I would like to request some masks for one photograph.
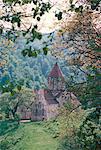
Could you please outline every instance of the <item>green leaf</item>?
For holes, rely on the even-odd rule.
[[[55,17],[57,17],[59,21],[60,20],[62,19],[62,12],[60,12],[57,14],[56,12]]]
[[[21,21],[17,22],[17,26],[20,27],[21,23],[19,22]]]
[[[21,87],[22,86],[18,85],[17,86],[18,91],[21,91]]]
[[[42,34],[39,32],[35,31],[35,28],[32,29],[32,33],[33,35],[32,36],[33,40],[36,38],[40,40],[42,39]]]
[[[35,10],[33,14],[33,18],[35,18],[37,15],[38,14],[36,10]]]
[[[37,57],[37,52],[35,50],[33,53],[32,51],[32,56]]]
[[[58,20],[61,20],[62,18],[62,12],[59,12],[58,16]]]
[[[41,40],[42,38],[42,34],[40,33],[37,34],[37,39]]]
[[[73,3],[70,7],[72,8],[70,9],[74,9],[75,7],[75,5]]]
[[[32,57],[32,53],[31,49],[28,49],[28,56],[31,57]]]
[[[59,32],[63,32],[64,31],[60,29]]]
[[[47,55],[48,51],[48,47],[44,47],[43,49],[44,55]]]
[[[76,13],[80,12],[79,8],[75,8],[75,12],[78,12]]]
[[[33,0],[34,5],[37,5],[38,1],[37,0]]]
[[[73,2],[73,0],[69,0],[69,3],[72,4]]]
[[[28,50],[26,49],[27,50],[22,50],[22,52],[21,52],[24,57],[28,54]]]
[[[81,6],[83,5],[79,6],[79,10],[82,14],[83,10],[83,6]]]
[[[16,92],[15,90],[13,90],[9,91],[11,92],[11,96],[14,96]]]
[[[100,47],[96,47],[95,49],[94,47],[94,51],[101,52],[101,48]]]
[[[37,20],[40,21],[40,17],[37,17]]]
[[[34,28],[37,29],[39,27],[36,25],[34,25]]]

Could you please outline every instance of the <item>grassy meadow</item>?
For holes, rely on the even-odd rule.
[[[43,123],[36,122],[24,123],[20,123],[20,125],[19,125],[15,122],[12,123],[11,121],[3,121],[5,122],[0,122],[0,150],[56,150],[58,146],[58,141],[57,139],[52,137],[52,135],[48,132],[47,132]]]

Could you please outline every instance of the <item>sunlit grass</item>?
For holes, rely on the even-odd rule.
[[[44,128],[42,124],[43,123],[36,123],[30,122],[32,123],[21,123],[19,127],[11,131],[7,129],[7,133],[6,131],[4,135],[2,135],[0,140],[4,138],[4,136],[7,136],[7,138],[10,142],[9,143],[10,146],[8,146],[10,150],[56,150],[58,146],[58,140],[54,138],[52,138],[52,136],[47,132],[45,132]],[[0,150],[4,150],[3,148]],[[5,142],[4,143],[5,145]]]

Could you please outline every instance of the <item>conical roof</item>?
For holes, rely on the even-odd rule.
[[[56,77],[64,78],[60,68],[59,67],[57,63],[56,63],[50,73],[48,77],[53,77],[58,78]]]

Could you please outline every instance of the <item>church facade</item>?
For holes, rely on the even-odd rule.
[[[55,117],[59,114],[59,109],[64,103],[68,102],[72,103],[74,107],[76,107],[81,104],[80,103],[77,99],[75,95],[73,93],[66,91],[65,86],[65,79],[62,72],[57,63],[53,66],[53,67],[49,75],[48,76],[48,88],[46,89],[35,90],[34,92],[36,96],[36,101],[33,102],[31,106],[31,108],[25,106],[21,106],[18,110],[19,115],[20,113],[20,118],[23,120],[29,119],[33,121],[48,120]]]

